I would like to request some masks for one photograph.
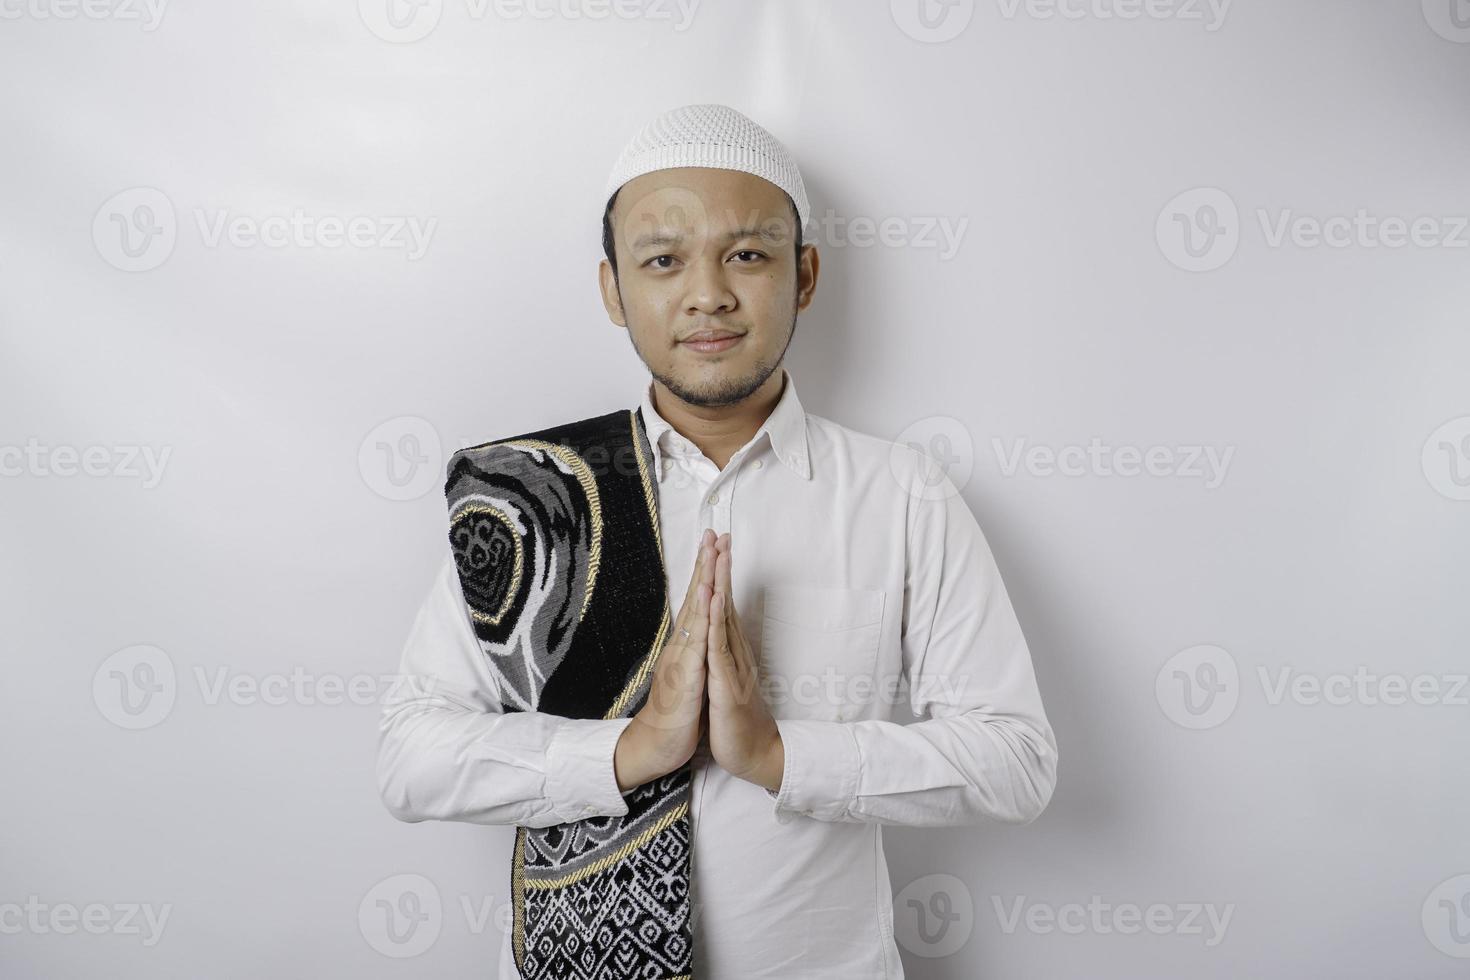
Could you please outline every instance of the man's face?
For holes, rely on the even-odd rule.
[[[641,175],[621,187],[611,218],[619,270],[616,284],[608,261],[602,261],[600,275],[604,302],[611,320],[628,329],[632,344],[654,378],[690,405],[717,406],[737,403],[755,392],[778,368],[793,334],[798,310],[809,306],[817,272],[816,248],[804,244],[799,265],[795,253],[795,216],[784,192],[774,184],[745,172],[706,168],[674,168]],[[713,331],[727,339],[701,343],[700,336]]]

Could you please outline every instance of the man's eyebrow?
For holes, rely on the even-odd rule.
[[[686,237],[680,232],[666,229],[658,229],[641,235],[633,241],[632,246],[634,250],[649,247],[678,246]],[[728,243],[748,238],[759,238],[768,242],[779,243],[784,237],[780,230],[765,226],[748,226],[731,230],[721,237],[720,241]]]

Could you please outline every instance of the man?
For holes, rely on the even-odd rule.
[[[701,979],[902,977],[880,825],[926,827],[1035,820],[1056,786],[1057,747],[1038,692],[1028,650],[987,543],[955,486],[927,456],[805,412],[782,358],[819,278],[817,249],[799,238],[809,204],[795,163],[771,134],[728,106],[694,105],[666,112],[630,142],[609,178],[600,282],[605,307],[651,373],[630,416],[646,435],[663,560],[658,599],[671,609],[676,585],[682,598],[636,711],[610,708],[606,717],[560,717],[522,694],[501,663],[541,652],[487,643],[483,615],[467,613],[468,561],[446,562],[410,633],[401,670],[426,679],[432,694],[386,705],[380,755],[381,797],[395,817],[537,827],[560,847],[558,828],[603,828],[625,817],[647,788],[686,771],[690,858],[663,877],[690,886],[668,909],[693,908],[692,961],[672,966],[658,950],[642,949],[638,976],[690,975]],[[514,979],[520,962],[552,976],[549,957],[581,965],[572,975],[616,977],[626,945],[592,951],[594,929],[579,937],[563,928],[504,943],[499,975]],[[645,884],[630,875],[596,893],[611,904]],[[548,467],[550,443],[526,439],[520,450]],[[906,726],[890,720],[900,695],[920,720]],[[586,901],[547,917],[588,915]],[[451,483],[470,462],[451,464]]]

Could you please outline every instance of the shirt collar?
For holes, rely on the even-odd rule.
[[[756,444],[764,433],[777,457],[803,480],[810,477],[810,462],[805,413],[798,398],[792,375],[782,366],[784,383],[782,393],[777,403],[752,440],[751,445]],[[655,477],[661,482],[664,456],[673,453],[674,440],[684,440],[654,407],[652,399],[653,383],[651,379],[641,388],[640,409],[650,443],[654,448]]]

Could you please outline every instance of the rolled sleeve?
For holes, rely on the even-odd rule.
[[[614,719],[563,719],[548,743],[546,758],[546,795],[563,823],[595,816],[623,816],[630,811],[625,796],[618,788],[614,763],[615,751],[621,735],[633,718],[627,717]]]
[[[806,719],[777,719],[776,724],[782,740],[785,763],[779,792],[766,791],[772,796],[776,821],[787,824],[797,816],[832,821],[844,820],[857,793],[861,760],[851,723]]]

